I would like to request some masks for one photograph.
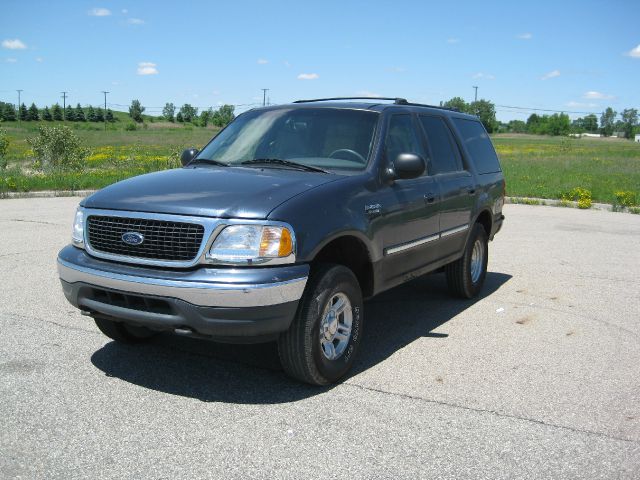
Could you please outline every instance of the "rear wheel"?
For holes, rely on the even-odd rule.
[[[281,335],[278,342],[278,350],[282,365],[287,374],[298,380],[315,385],[325,385],[337,380],[346,374],[352,365],[361,339],[363,323],[363,304],[361,290],[355,275],[348,268],[338,265],[322,265],[313,272],[300,303],[297,313],[288,331]]]
[[[488,240],[486,232],[481,224],[476,223],[473,227],[465,249],[464,255],[459,259],[447,265],[445,268],[446,277],[449,290],[454,295],[463,298],[474,298],[481,290],[486,276],[488,256]]]
[[[100,331],[108,337],[118,342],[127,344],[142,343],[147,341],[157,334],[153,331],[144,327],[131,326],[124,323],[100,317],[98,317],[93,319]]]

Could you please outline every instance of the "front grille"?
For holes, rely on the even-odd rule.
[[[110,254],[164,261],[192,261],[196,256],[200,248],[205,230],[202,225],[170,221],[106,216],[98,216],[90,215],[87,221],[88,240],[92,249],[96,251]],[[121,237],[128,232],[136,232],[144,236],[144,241],[138,245],[131,245],[124,242]]]

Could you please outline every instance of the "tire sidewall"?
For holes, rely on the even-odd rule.
[[[310,312],[314,312],[315,318],[311,325],[311,351],[314,363],[320,375],[329,382],[333,382],[346,374],[353,364],[363,333],[363,304],[361,292],[354,276],[347,271],[341,270],[339,266],[335,271],[336,275],[326,275],[318,286],[315,297],[310,308]],[[328,360],[324,355],[320,346],[320,324],[327,302],[338,293],[342,293],[346,295],[351,303],[352,323],[351,335],[344,353],[338,358],[334,360]]]
[[[480,224],[475,224],[468,242],[465,254],[465,264],[464,266],[465,282],[468,287],[470,296],[472,297],[478,294],[482,288],[486,277],[488,260],[488,239],[484,229]],[[483,253],[483,258],[481,275],[476,283],[473,282],[471,276],[471,261],[474,245],[477,240],[481,240],[484,252]]]

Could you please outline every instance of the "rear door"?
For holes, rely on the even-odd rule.
[[[465,167],[457,144],[449,127],[443,117],[436,115],[419,115],[419,122],[422,126],[430,156],[430,165],[431,173],[438,185],[440,193],[440,215],[439,224],[440,240],[438,244],[439,256],[443,258],[461,251],[464,246],[469,226],[476,193],[475,181],[473,176]]]
[[[390,284],[397,283],[402,280],[404,275],[436,260],[437,256],[434,246],[438,238],[439,223],[438,186],[434,179],[425,171],[423,176],[413,179],[398,179],[380,191],[377,196],[381,205],[381,217],[377,221],[381,228],[383,244],[383,275],[385,283]],[[387,164],[391,165],[400,153],[416,153],[426,158],[418,127],[413,114],[391,114],[385,139],[385,155]]]

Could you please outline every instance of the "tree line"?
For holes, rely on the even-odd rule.
[[[29,108],[23,103],[19,106],[17,114],[13,104],[0,102],[0,121],[37,121],[41,120],[48,121],[94,122],[114,122],[115,120],[113,113],[109,108],[105,112],[101,107],[96,108],[89,106],[84,110],[78,102],[75,108],[69,105],[64,109],[57,103],[50,108],[46,105],[43,109],[39,109],[33,102]]]
[[[489,133],[505,132],[524,133],[559,136],[564,135],[586,133],[600,134],[604,136],[611,136],[615,133],[623,133],[625,138],[633,139],[636,131],[640,131],[638,127],[639,123],[638,110],[631,108],[623,110],[620,114],[609,107],[601,114],[600,118],[594,114],[590,114],[571,121],[568,115],[564,113],[556,113],[549,115],[539,115],[535,113],[531,114],[526,121],[520,120],[513,120],[505,124],[496,120],[495,105],[487,100],[480,100],[468,103],[460,97],[455,97],[441,104],[443,107],[478,116]]]
[[[215,126],[220,127],[224,127],[235,118],[234,110],[235,106],[226,104],[221,106],[215,110],[211,107],[203,111],[198,114],[198,108],[188,104],[182,105],[176,115],[176,108],[174,104],[167,102],[163,108],[162,112],[162,116],[165,120],[170,122],[187,123],[205,127],[210,123]],[[145,107],[141,105],[140,100],[134,99],[129,108],[129,115],[136,123],[142,123],[144,119],[143,114]]]

